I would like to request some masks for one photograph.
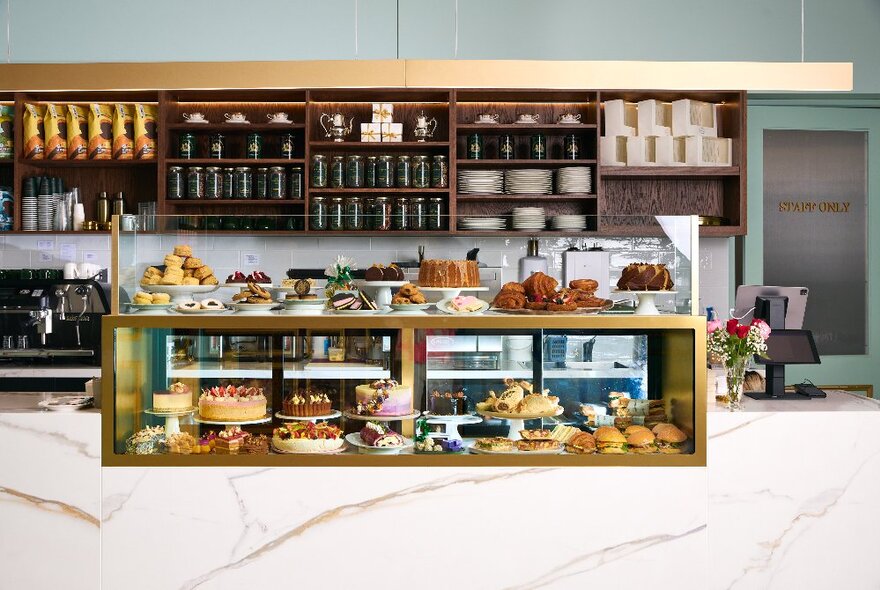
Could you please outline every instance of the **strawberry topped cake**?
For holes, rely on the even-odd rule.
[[[339,427],[326,423],[299,422],[286,424],[273,430],[272,444],[274,448],[282,452],[299,453],[324,453],[338,450],[344,443],[343,432]]]
[[[213,420],[228,423],[262,419],[267,413],[267,400],[263,393],[262,388],[229,385],[225,387],[217,386],[202,390],[198,405],[200,418],[207,420]]]

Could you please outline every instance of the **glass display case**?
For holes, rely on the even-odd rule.
[[[150,218],[150,230],[114,231],[114,313],[104,318],[102,334],[104,381],[104,465],[317,465],[340,466],[385,465],[633,465],[664,466],[705,465],[705,319],[696,315],[696,218],[658,218],[666,237],[650,238],[643,266],[667,265],[676,289],[617,292],[613,275],[597,281],[616,300],[600,307],[576,307],[577,279],[553,280],[553,295],[565,309],[557,312],[529,294],[531,305],[507,310],[494,297],[499,290],[527,288],[516,281],[476,288],[474,299],[485,304],[471,312],[448,313],[447,289],[423,288],[430,301],[407,310],[383,300],[409,282],[321,276],[324,270],[268,269],[275,278],[222,273],[223,235],[181,228],[179,218]],[[404,277],[414,283],[419,269],[403,267]],[[592,277],[591,271],[574,271],[577,278]],[[640,299],[640,308],[625,304],[627,299]],[[639,310],[657,299],[657,309]],[[352,300],[371,307],[348,308]]]

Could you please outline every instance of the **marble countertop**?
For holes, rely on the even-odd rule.
[[[68,395],[84,395],[84,393],[70,392],[0,392],[0,413],[45,413],[58,414],[58,412],[51,412],[39,407],[37,404],[45,399]],[[93,408],[71,412],[66,412],[67,415],[79,413],[92,414],[99,414],[101,410]]]
[[[856,393],[840,390],[826,390],[827,398],[813,398],[801,400],[755,400],[747,397],[743,399],[743,412],[845,412],[880,411],[880,401]],[[716,403],[713,394],[707,405],[708,412],[727,412],[726,406]]]

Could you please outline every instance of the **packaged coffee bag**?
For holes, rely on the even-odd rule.
[[[24,157],[30,159],[44,159],[45,146],[44,143],[44,134],[43,119],[44,109],[41,105],[36,105],[25,103],[24,108],[23,122],[24,128]]]
[[[0,104],[0,159],[11,159],[13,156],[13,126],[14,110],[12,105],[4,105]]]
[[[86,115],[83,107],[79,105],[68,105],[67,122],[67,145],[68,159],[74,160],[87,159],[87,138]]]
[[[156,144],[157,128],[156,117],[157,109],[156,105],[134,104],[134,111],[135,159],[156,159]]]
[[[116,104],[114,109],[112,131],[113,129],[113,159],[122,160],[129,160],[133,159],[133,119],[130,105],[120,104]]]
[[[65,111],[63,105],[47,104],[44,119],[45,141],[45,159],[50,160],[63,159],[67,159],[67,125]]]
[[[88,118],[88,131],[89,135],[88,148],[88,159],[111,159],[112,118],[110,105],[94,104],[90,104]]]

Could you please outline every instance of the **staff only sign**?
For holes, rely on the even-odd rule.
[[[858,131],[764,130],[764,285],[805,286],[810,289],[804,327],[813,331],[820,355],[866,354],[867,288],[867,133]]]

